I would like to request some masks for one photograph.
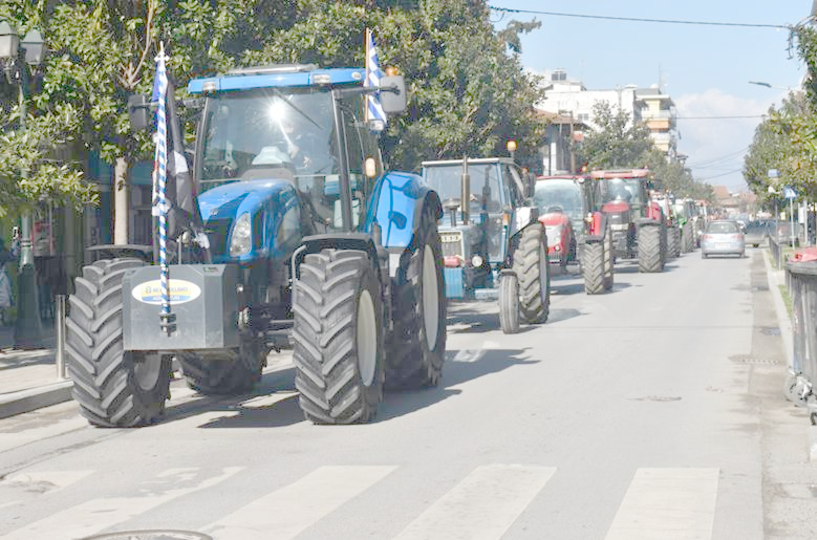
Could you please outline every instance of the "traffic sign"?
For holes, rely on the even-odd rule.
[[[783,192],[784,196],[784,198],[789,199],[795,199],[797,196],[797,194],[793,188],[789,187],[785,187]]]

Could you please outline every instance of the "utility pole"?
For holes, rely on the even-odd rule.
[[[575,140],[574,135],[574,121],[573,112],[571,109],[570,114],[570,140],[569,144],[570,154],[570,160],[571,174],[575,174],[576,170]]]

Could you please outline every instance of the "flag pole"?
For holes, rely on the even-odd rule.
[[[166,99],[168,82],[165,63],[167,59],[162,42],[160,42],[156,73],[158,84],[157,133],[158,189],[159,223],[159,246],[160,284],[162,299],[160,318],[160,326],[168,336],[175,330],[174,317],[171,310],[169,286],[169,268],[167,260],[167,224],[168,210],[166,194],[167,172],[167,132]]]

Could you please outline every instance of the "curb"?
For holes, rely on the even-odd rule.
[[[70,401],[73,399],[72,395],[73,381],[65,380],[28,389],[0,395],[0,419],[2,419]],[[265,375],[285,371],[293,367],[290,359],[284,357],[274,359],[261,373]]]
[[[70,401],[72,396],[73,381],[65,380],[56,383],[10,393],[0,396],[0,419],[32,411],[38,409]]]
[[[769,258],[770,256],[770,251],[764,250],[762,255],[767,275],[767,279],[772,297],[784,347],[784,351],[787,361],[787,368],[791,369],[793,362],[793,334],[791,321],[789,317],[787,309],[782,298],[779,286],[786,283],[779,283],[777,276],[778,270],[772,268]]]

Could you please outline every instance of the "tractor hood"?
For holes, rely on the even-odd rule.
[[[274,237],[270,232],[275,230],[285,209],[295,202],[295,193],[291,182],[279,179],[256,179],[252,180],[232,182],[207,190],[197,197],[203,221],[209,237],[215,262],[231,262],[248,263],[260,257],[269,257],[276,248],[263,240]],[[252,225],[252,247],[249,252],[236,257],[229,257],[229,249],[234,221],[244,214],[248,214]]]
[[[552,212],[543,215],[539,219],[540,222],[547,227],[559,226],[560,225],[565,225],[569,223],[569,219],[567,215],[561,212]]]

